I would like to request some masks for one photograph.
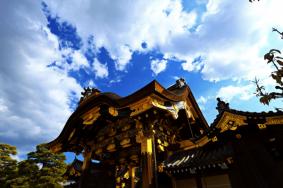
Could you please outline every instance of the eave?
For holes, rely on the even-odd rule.
[[[68,140],[72,136],[74,129],[77,124],[87,123],[92,124],[96,119],[99,115],[101,105],[109,106],[108,110],[111,115],[115,116],[119,115],[119,111],[126,109],[135,109],[136,105],[138,110],[140,105],[141,106],[145,104],[148,99],[148,109],[145,107],[146,111],[154,106],[154,100],[158,100],[162,103],[163,102],[169,102],[173,104],[177,103],[182,101],[189,105],[189,110],[194,118],[198,118],[205,129],[208,129],[208,125],[189,87],[186,85],[180,88],[172,87],[166,89],[160,84],[155,80],[150,83],[144,87],[130,95],[125,97],[121,97],[113,93],[101,93],[98,95],[93,95],[89,96],[86,100],[82,101],[78,107],[68,120],[59,136],[54,140],[46,144],[46,146],[56,152],[63,151],[62,144]],[[143,112],[142,110],[136,112],[128,115],[136,116]]]

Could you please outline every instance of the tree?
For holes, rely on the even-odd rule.
[[[272,79],[274,80],[276,84],[275,87],[275,91],[271,92],[266,92],[265,87],[261,85],[260,84],[258,79],[256,77],[254,82],[256,85],[256,96],[260,98],[260,102],[267,105],[269,104],[271,100],[277,99],[279,98],[283,98],[283,84],[282,80],[283,76],[283,58],[278,54],[281,54],[281,51],[277,49],[271,49],[269,52],[264,55],[264,60],[267,60],[267,64],[272,63],[272,64],[275,69],[271,74]],[[277,29],[273,28],[272,27],[272,31],[279,33],[281,36],[282,39],[283,37],[283,32],[279,32]]]
[[[65,172],[66,168],[65,159],[65,155],[61,153],[61,154],[52,153],[51,151],[41,145],[37,145],[37,151],[28,153],[28,158],[27,160],[29,164],[35,164],[39,167],[38,169],[38,173],[33,177],[34,181],[32,183],[34,187],[62,187],[61,183],[65,182],[64,181],[63,175]]]
[[[8,181],[7,182],[8,186],[14,188],[24,188],[35,187],[37,183],[37,178],[39,171],[39,167],[35,164],[28,160],[24,160],[18,163],[18,168],[17,175],[15,178]]]
[[[35,152],[28,153],[27,159],[22,161],[18,163],[14,161],[13,171],[13,175],[8,178],[2,179],[5,185],[0,187],[23,188],[27,188],[31,187],[36,188],[53,188],[62,187],[61,183],[65,182],[64,181],[63,175],[66,169],[65,158],[65,154],[55,154],[50,151],[41,145],[38,145]],[[10,148],[10,150],[6,149],[4,150],[6,154],[5,156],[12,154],[15,154],[15,147],[8,147],[4,144],[5,148]],[[0,178],[8,172],[9,172],[8,163],[6,162],[5,170],[1,175],[0,173]],[[1,181],[0,185],[2,185]]]
[[[0,187],[5,187],[7,186],[7,182],[12,179],[16,176],[17,166],[17,161],[10,156],[18,154],[17,153],[16,148],[17,147],[6,144],[0,143]]]

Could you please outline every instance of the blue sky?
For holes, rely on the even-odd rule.
[[[38,144],[51,141],[58,136],[69,116],[75,109],[83,87],[89,86],[96,87],[105,92],[114,92],[122,96],[128,95],[155,79],[166,87],[171,86],[180,77],[185,78],[201,108],[204,115],[210,124],[217,115],[216,109],[216,97],[220,97],[230,103],[230,107],[245,111],[269,111],[283,104],[275,101],[268,106],[263,106],[254,95],[255,88],[251,81],[256,76],[270,89],[274,85],[269,75],[272,69],[263,59],[263,55],[271,48],[282,49],[282,42],[277,34],[270,31],[273,26],[283,31],[280,13],[281,0],[250,2],[246,0],[242,0],[235,2],[228,0],[163,0],[147,1],[141,0],[131,1],[127,0],[117,1],[66,0],[60,1],[53,0],[41,1],[23,0],[25,1],[5,0],[0,2],[0,37],[1,41],[0,52],[0,141],[18,146],[19,155],[21,159]]]

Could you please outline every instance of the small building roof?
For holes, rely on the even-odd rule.
[[[210,169],[214,168],[225,169],[223,170],[228,169],[229,161],[233,154],[233,150],[231,145],[227,144],[224,144],[220,145],[208,145],[204,147],[196,148],[192,150],[190,150],[175,152],[172,156],[171,155],[167,161],[165,161],[164,167],[165,171],[167,171],[172,174],[176,174],[180,173],[185,172],[189,174],[194,174],[199,170]]]
[[[207,131],[197,139],[193,141],[181,141],[179,150],[172,154],[172,156],[165,162],[164,170],[172,174],[179,175],[182,173],[191,174],[196,173],[196,170],[207,169],[214,167],[221,169],[227,169],[232,161],[231,159],[234,153],[231,144],[231,142],[241,138],[243,134],[255,134],[259,133],[263,137],[259,137],[263,140],[261,141],[272,145],[274,151],[274,148],[279,149],[282,153],[283,143],[283,111],[272,112],[274,111],[266,112],[248,112],[240,111],[228,108],[224,108],[219,111],[219,113]]]

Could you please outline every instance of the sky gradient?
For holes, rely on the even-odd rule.
[[[53,0],[41,1],[25,0],[21,1],[11,0],[2,0],[0,6],[0,141],[17,146],[19,153],[18,158],[24,158],[26,153],[32,151],[37,144],[51,141],[58,136],[71,113],[75,110],[83,88],[88,86],[95,87],[105,92],[114,92],[122,96],[128,95],[155,79],[165,87],[174,84],[176,79],[181,77],[185,79],[190,87],[207,121],[211,123],[217,114],[216,108],[216,97],[220,97],[229,103],[232,108],[245,111],[269,111],[283,104],[276,101],[267,106],[260,104],[254,94],[256,86],[251,82],[256,76],[269,90],[274,86],[270,76],[272,67],[263,60],[263,55],[272,48],[282,49],[282,41],[276,33],[272,33],[272,26],[283,31],[283,26],[280,14],[283,0],[264,0],[251,3],[247,0],[232,1],[228,0],[156,0],[152,1],[138,0],[133,1],[127,0],[117,1],[103,0],[99,1],[83,0]]]

